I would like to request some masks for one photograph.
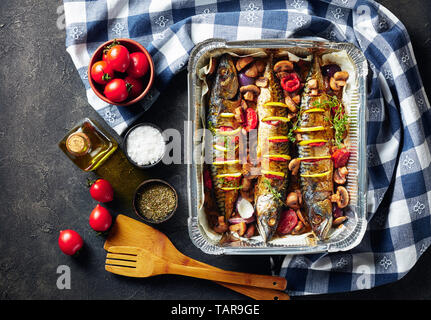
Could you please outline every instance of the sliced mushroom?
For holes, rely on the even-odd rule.
[[[297,105],[294,101],[289,95],[285,95],[285,102],[289,110],[293,113],[295,113],[297,110]]]
[[[234,224],[230,226],[229,225],[229,230],[233,232],[236,232],[239,236],[243,236],[247,228],[246,223],[244,222],[239,222],[241,223]]]
[[[318,83],[316,79],[312,79],[308,81],[308,87],[311,89],[318,89]]]
[[[348,171],[346,167],[342,167],[335,170],[334,175],[334,182],[341,185],[346,183],[346,177],[348,173]]]
[[[256,86],[263,88],[266,88],[268,85],[268,79],[264,77],[261,77],[257,79],[256,80],[255,82]]]
[[[337,200],[335,201],[340,209],[345,208],[349,203],[349,194],[346,188],[342,186],[338,186],[340,187],[337,187],[336,197],[333,199]],[[332,199],[331,200],[332,202]]]
[[[347,220],[347,216],[339,216],[341,217],[336,217],[338,218],[334,219],[332,224],[333,226],[337,226],[341,224],[342,223]]]
[[[278,61],[274,66],[274,71],[275,73],[282,72],[288,72],[293,71],[294,68],[293,63],[287,60],[280,60],[282,61]]]
[[[236,69],[239,71],[246,67],[248,65],[253,61],[254,61],[253,57],[245,57],[238,59],[236,63]]]
[[[333,78],[337,81],[343,80],[341,81],[347,81],[349,77],[349,73],[346,71],[338,71],[340,72],[336,72],[333,77],[335,77]]]
[[[255,63],[254,63],[244,72],[245,76],[252,78],[256,78],[259,74],[259,72]]]
[[[296,210],[300,208],[299,200],[298,198],[298,194],[295,192],[291,192],[287,195],[286,200],[286,205],[291,208]]]
[[[298,173],[300,166],[300,162],[301,162],[298,158],[294,158],[296,159],[293,159],[289,162],[288,169],[291,171],[292,175],[296,175]]]
[[[258,87],[255,85],[246,85],[248,86],[244,86],[240,87],[240,93],[243,94],[244,99],[249,101],[253,101],[255,96],[259,95],[260,91],[259,87]]]
[[[262,60],[257,60],[255,63],[257,68],[260,74],[261,73],[265,70],[266,63]]]
[[[331,77],[330,80],[330,88],[334,91],[339,91],[341,88],[338,84],[334,77]]]
[[[219,216],[218,218],[218,222],[214,228],[212,229],[216,232],[221,234],[227,231],[228,229],[228,225],[225,223],[224,216]]]

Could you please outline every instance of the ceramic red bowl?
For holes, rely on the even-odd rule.
[[[103,51],[105,47],[113,43],[114,39],[108,41],[99,46],[92,56],[89,64],[88,71],[88,79],[91,87],[93,91],[99,98],[108,103],[119,106],[128,106],[137,103],[145,97],[152,86],[154,79],[155,74],[154,67],[154,63],[151,56],[145,48],[139,43],[133,40],[124,38],[116,39],[115,40],[128,49],[130,53],[136,52],[140,52],[144,53],[148,60],[149,64],[149,69],[147,73],[143,78],[143,85],[144,89],[142,93],[137,97],[133,99],[128,99],[120,103],[111,101],[103,95],[104,86],[97,83],[91,78],[91,66],[98,61],[102,60]]]

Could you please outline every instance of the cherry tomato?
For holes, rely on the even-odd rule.
[[[91,213],[89,219],[89,223],[92,229],[96,231],[101,232],[107,231],[110,227],[112,223],[112,217],[108,210],[100,205],[98,203]]]
[[[288,92],[293,92],[299,89],[301,85],[301,83],[298,76],[295,72],[291,72],[293,73],[290,73],[286,76],[281,79],[281,85],[285,91],[286,90]]]
[[[114,71],[110,65],[107,62],[103,61],[99,61],[95,63],[94,63],[91,69],[91,76],[94,81],[100,84],[104,85],[108,83],[114,76]]]
[[[106,59],[107,63],[111,65],[111,66],[115,71],[124,72],[126,71],[129,66],[130,62],[130,55],[128,49],[122,45],[118,44],[117,44],[109,48],[109,49],[106,54]]]
[[[147,58],[144,53],[140,52],[130,53],[130,61],[129,66],[126,71],[128,75],[134,78],[139,78],[144,76],[147,72],[149,68],[149,63]]]
[[[279,233],[284,235],[289,233],[294,229],[298,222],[298,218],[295,211],[293,209],[284,210],[281,214],[279,223],[277,229],[278,233]]]
[[[104,95],[110,100],[114,102],[121,102],[127,99],[129,94],[129,91],[126,82],[122,79],[113,79],[106,85],[104,91]]]
[[[143,86],[143,82],[139,79],[134,78],[130,76],[127,76],[124,80],[128,86],[129,94],[129,98],[132,99],[136,98],[137,97],[142,93],[144,89]]]
[[[347,164],[350,154],[350,152],[345,148],[340,148],[342,149],[337,149],[332,155],[333,163],[334,161],[334,166],[335,168],[339,168],[344,166]]]
[[[255,110],[251,108],[248,108],[246,111],[246,119],[247,123],[246,128],[245,128],[247,132],[252,131],[250,130],[256,129],[258,121],[257,115]]]
[[[109,202],[113,200],[114,193],[113,189],[111,185],[107,180],[103,179],[97,179],[96,181],[92,182],[90,180],[90,193],[93,199],[99,202],[106,203],[104,202]]]
[[[83,244],[83,240],[82,238],[76,231],[68,229],[69,230],[61,230],[59,235],[58,244],[62,252],[66,254],[67,255],[73,255],[79,251],[82,248]]]

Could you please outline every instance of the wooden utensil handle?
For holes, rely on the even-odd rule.
[[[210,270],[203,268],[174,264],[168,263],[166,272],[168,273],[187,276],[197,278],[236,284],[270,289],[285,290],[287,283],[285,278],[273,276],[253,274],[248,273],[236,272],[221,270]]]
[[[282,291],[257,287],[240,285],[216,281],[216,283],[229,289],[244,295],[250,298],[257,300],[290,300],[290,296],[286,293]]]

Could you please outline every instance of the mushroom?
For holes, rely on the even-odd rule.
[[[347,220],[347,216],[340,216],[333,220],[332,224],[333,226],[337,226],[341,224],[342,223]]]
[[[285,103],[290,111],[293,113],[296,113],[297,109],[297,105],[293,99],[288,95],[285,95]]]
[[[288,169],[291,171],[292,175],[296,175],[297,174],[299,170],[300,164],[301,161],[297,158],[293,159],[289,162]]]
[[[234,224],[230,226],[229,225],[229,230],[233,232],[236,232],[239,236],[243,236],[247,228],[246,223],[244,222],[239,222],[241,223]]]
[[[265,70],[266,63],[262,60],[258,60],[255,62],[258,72],[261,73]]]
[[[342,168],[338,168],[334,173],[334,182],[336,182],[338,184],[345,184],[346,182],[346,177],[348,173],[348,169],[345,167],[340,167]]]
[[[336,72],[333,77],[337,81],[344,81],[344,82],[348,80],[349,76],[349,73],[346,71],[338,71],[340,72]]]
[[[295,211],[297,212],[296,213],[301,222],[305,225],[303,226],[307,226],[309,225],[307,221],[304,217],[301,211],[299,209]]]
[[[246,85],[248,86],[244,86],[240,87],[240,93],[243,94],[244,99],[250,101],[254,100],[254,97],[258,95],[259,95],[260,91],[259,87],[258,87],[255,85]]]
[[[332,78],[331,76],[330,81],[330,88],[334,91],[338,91],[342,88],[338,85],[338,83],[333,76]]]
[[[308,81],[308,87],[311,89],[318,89],[318,83],[316,79],[312,79]]]
[[[286,205],[291,208],[297,210],[295,209],[299,209],[300,205],[299,203],[298,194],[295,192],[291,192],[287,195],[286,200]]]
[[[218,223],[214,226],[213,230],[216,232],[221,234],[227,231],[228,230],[228,226],[225,222],[224,220],[224,216],[219,216],[218,219]]]
[[[274,66],[274,71],[275,73],[284,72],[289,72],[293,71],[294,68],[293,63],[287,60],[280,60],[282,61],[278,61]]]
[[[254,63],[244,72],[245,76],[252,78],[254,78],[258,76],[259,72],[257,67],[255,63]]]
[[[236,69],[239,71],[246,67],[248,65],[253,61],[254,61],[253,57],[242,57],[244,58],[239,58],[236,63]]]
[[[295,95],[292,99],[295,104],[298,105],[299,105],[299,104],[301,100],[301,96],[299,95]]]
[[[268,85],[268,79],[264,77],[259,77],[255,82],[256,86],[263,88],[266,88]]]
[[[340,209],[344,208],[348,205],[349,201],[349,196],[348,192],[346,188],[342,186],[338,186],[337,189],[336,194],[333,194],[331,197],[331,202],[336,202],[338,206]]]

